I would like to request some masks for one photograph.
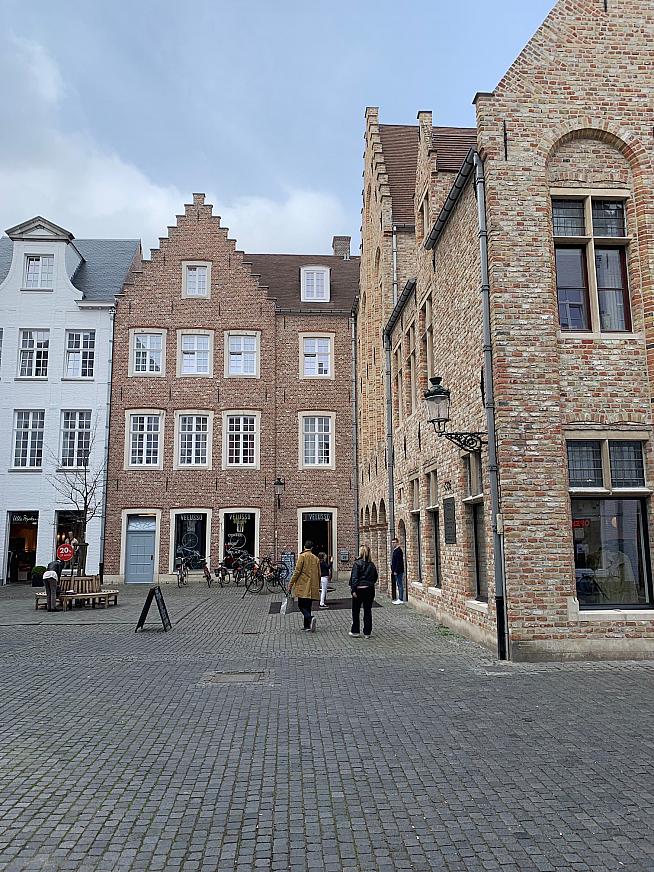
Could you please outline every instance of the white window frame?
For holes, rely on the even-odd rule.
[[[182,261],[182,297],[186,299],[201,300],[209,299],[211,296],[211,268],[212,264],[210,261],[192,260]],[[188,287],[188,269],[202,267],[206,268],[206,284],[205,293],[201,294],[193,292],[189,292]]]
[[[43,467],[43,457],[45,426],[45,409],[15,409],[13,415],[13,437],[11,445],[11,469],[16,470],[25,470],[40,471]],[[18,415],[26,412],[29,416],[29,422],[30,426],[27,428],[21,428],[20,432],[25,432],[28,434],[27,441],[27,464],[16,464],[16,459],[17,439],[19,431],[18,426]],[[38,465],[29,463],[33,450],[40,455]],[[41,415],[42,427],[33,427],[34,417],[37,413]],[[35,434],[41,433],[41,438],[35,442]]]
[[[335,334],[328,332],[313,331],[311,332],[304,332],[299,334],[299,375],[300,379],[335,380],[335,363],[334,358]],[[307,374],[305,370],[305,350],[304,346],[305,340],[311,339],[322,340],[327,339],[329,342],[329,372],[326,374]]]
[[[44,381],[48,379],[48,373],[50,362],[49,358],[50,344],[50,330],[47,328],[20,328],[18,338],[18,354],[16,378],[20,380],[33,380]],[[34,345],[33,349],[22,349],[23,337],[26,333],[37,334],[46,334],[47,338],[46,361],[46,371],[44,375],[35,375],[36,367],[36,357],[37,353],[36,342],[41,340],[33,339]],[[31,352],[31,374],[21,375],[21,363],[23,351]]]
[[[222,415],[222,466],[223,470],[260,470],[260,444],[261,422],[261,410],[244,410],[234,409],[224,411]],[[255,460],[254,464],[241,464],[229,463],[228,459],[229,455],[229,417],[249,416],[255,418],[255,438],[254,442],[255,454]]]
[[[166,353],[167,333],[166,329],[144,327],[140,328],[129,329],[129,353],[128,376],[133,377],[158,378],[166,376]],[[135,367],[136,363],[136,338],[143,335],[149,336],[157,335],[161,337],[161,372],[144,372],[136,371]]]
[[[135,470],[154,470],[163,468],[164,443],[165,427],[165,411],[161,409],[145,408],[125,409],[125,442],[124,469]],[[131,459],[131,422],[132,416],[159,416],[159,436],[157,464],[148,464],[142,463],[132,464]]]
[[[78,469],[82,469],[89,466],[92,443],[93,427],[93,415],[92,410],[76,409],[62,409],[60,426],[61,432],[60,447],[58,460],[59,468],[67,470]],[[73,444],[74,463],[70,464],[64,464],[64,435],[66,432],[73,433],[74,446]],[[65,428],[64,423],[66,414],[75,416],[75,428]],[[80,463],[80,452],[85,450],[89,451],[89,456],[86,463]],[[88,415],[88,427],[80,427],[80,415]],[[88,434],[88,448],[80,444],[82,434]]]
[[[193,329],[177,330],[177,378],[213,378],[213,371],[214,367],[213,363],[214,351],[214,334],[213,330]],[[183,361],[182,346],[183,342],[183,338],[189,336],[206,336],[209,338],[208,361],[208,372],[199,372],[185,373],[182,371]]]
[[[173,464],[173,469],[178,470],[190,470],[199,469],[208,470],[212,469],[213,459],[213,450],[212,452],[213,438],[214,413],[206,409],[184,409],[175,411],[174,434],[174,442],[175,448]],[[194,463],[181,463],[181,417],[207,417],[207,462],[202,464]]]
[[[329,303],[331,298],[330,279],[330,268],[322,265],[306,265],[301,268],[301,301],[308,303]],[[320,296],[316,296],[315,291],[315,287],[311,292],[307,287],[308,275],[311,273],[321,273],[324,277],[324,293]]]
[[[169,527],[169,564],[168,571],[172,576],[176,571],[175,536],[176,520],[177,516],[189,513],[206,514],[206,556],[208,568],[211,568],[212,534],[213,509],[208,507],[202,507],[190,506],[185,508],[174,508],[169,511],[170,522]],[[221,554],[219,559],[223,559]]]
[[[39,254],[33,253],[26,253],[24,257],[23,278],[22,290],[29,291],[53,291],[54,287],[55,273],[55,257],[54,253],[43,253]],[[39,260],[38,281],[38,285],[28,285],[28,278],[30,261],[35,261]],[[52,261],[51,280],[50,284],[43,284],[42,277],[44,272],[43,267],[43,259],[48,258]]]
[[[260,379],[260,344],[261,331],[236,330],[224,331],[224,378],[237,378]],[[230,371],[230,339],[234,337],[255,337],[255,373],[234,373]]]
[[[336,425],[336,413],[332,411],[308,410],[298,411],[298,469],[335,469],[336,465],[335,453],[336,439],[335,441]],[[307,418],[320,418],[318,417],[330,418],[330,464],[309,463],[305,463],[304,450],[304,420]]]
[[[64,369],[63,380],[87,381],[91,381],[95,379],[96,351],[96,329],[80,329],[65,330]],[[79,355],[79,375],[70,375],[68,371],[69,369],[69,359],[70,355]],[[85,353],[90,354],[92,375],[82,375],[83,361],[83,357]],[[76,334],[80,334],[80,345],[78,349],[73,349],[69,348],[69,338]],[[84,340],[85,336],[92,336],[93,348],[84,348]]]

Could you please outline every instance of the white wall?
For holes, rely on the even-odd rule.
[[[113,311],[107,308],[86,309],[79,306],[83,295],[71,283],[66,270],[66,243],[14,241],[12,266],[0,289],[0,325],[3,329],[2,357],[0,363],[0,513],[0,578],[7,583],[8,513],[16,511],[39,511],[37,564],[47,564],[53,557],[55,530],[55,511],[76,510],[56,492],[46,477],[56,469],[49,452],[60,458],[60,440],[61,410],[92,410],[96,434],[91,467],[104,462]],[[14,432],[14,413],[15,409],[44,409],[45,413],[43,467],[41,471],[13,470]],[[17,379],[19,330],[29,328],[50,330],[48,380]],[[65,380],[64,375],[66,329],[94,329],[96,333],[94,379],[90,380]],[[25,254],[55,254],[53,291],[22,291]],[[88,552],[87,569],[94,574],[98,569],[103,520],[99,517],[91,522],[87,530]]]

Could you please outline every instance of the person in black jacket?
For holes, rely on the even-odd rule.
[[[362,605],[364,610],[363,629],[363,637],[369,640],[372,632],[372,609],[375,593],[375,587],[378,577],[377,568],[370,558],[370,548],[364,545],[360,549],[358,558],[353,564],[350,581],[350,586],[352,594],[352,625],[349,636],[360,637],[360,613]]]
[[[392,538],[392,545],[391,572],[395,580],[397,594],[396,599],[392,600],[393,604],[404,604],[404,585],[403,585],[405,569],[403,551],[397,538]]]

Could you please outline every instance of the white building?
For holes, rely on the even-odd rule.
[[[53,482],[78,474],[70,471],[83,467],[87,455],[89,474],[103,473],[107,447],[114,304],[130,269],[141,253],[139,240],[75,240],[72,234],[39,216],[10,229],[0,240],[0,462],[0,583],[28,581],[32,566],[47,564],[70,530],[79,538],[82,523],[73,501],[62,496]],[[87,571],[97,573],[102,556],[103,510],[89,522],[87,530]],[[104,475],[100,474],[100,489],[104,490]]]

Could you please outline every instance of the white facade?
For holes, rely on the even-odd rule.
[[[0,365],[0,513],[0,577],[3,583],[30,579],[29,564],[45,565],[55,557],[57,533],[65,519],[60,513],[76,511],[75,505],[57,492],[51,481],[63,464],[75,467],[87,436],[76,433],[90,426],[92,445],[88,467],[91,473],[105,468],[111,368],[114,296],[101,293],[87,294],[74,285],[76,271],[81,264],[87,266],[70,234],[42,219],[35,219],[7,232],[10,239],[4,239],[6,260],[11,257],[8,273],[0,284],[0,327],[2,334]],[[101,513],[87,524],[87,572],[98,573],[104,520]],[[64,456],[63,420],[69,423]],[[47,374],[43,366],[44,343],[47,339]],[[81,354],[73,348],[87,345],[83,367]],[[44,266],[43,279],[39,276],[39,263]],[[42,426],[42,444],[39,458],[40,428]],[[66,416],[64,412],[87,413]],[[22,431],[17,441],[17,428]]]

